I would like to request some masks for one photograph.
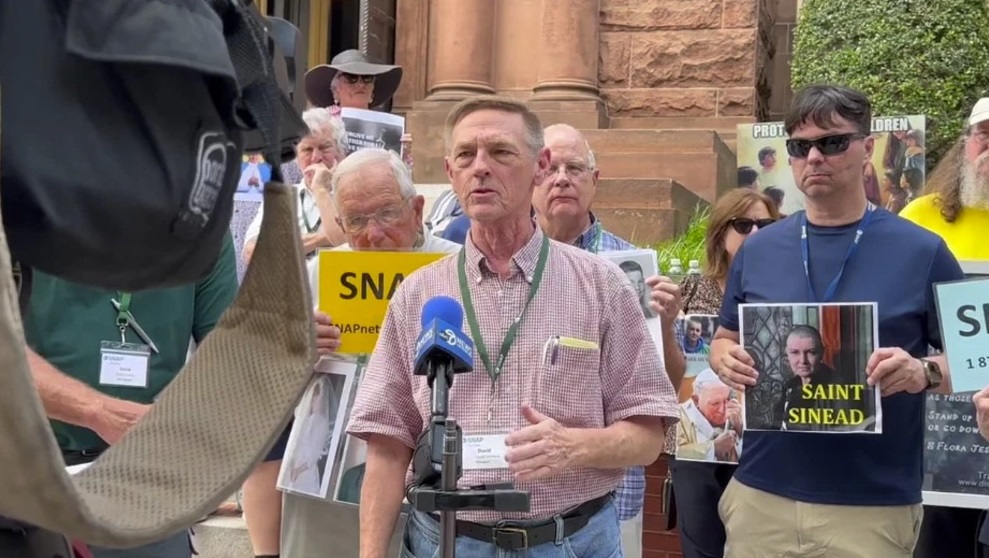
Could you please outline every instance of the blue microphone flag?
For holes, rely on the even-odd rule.
[[[432,358],[445,357],[453,361],[454,373],[473,371],[473,343],[469,337],[462,332],[463,316],[463,308],[457,300],[444,296],[437,296],[429,299],[424,305],[421,318],[422,330],[417,340],[415,350],[415,375],[427,375],[426,363]]]

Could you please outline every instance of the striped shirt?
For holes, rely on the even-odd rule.
[[[571,246],[551,241],[543,281],[530,305],[495,389],[475,351],[475,372],[456,376],[450,395],[449,413],[466,433],[512,432],[527,425],[520,408],[524,402],[569,428],[602,428],[635,416],[663,417],[667,426],[678,422],[676,395],[648,329],[635,293],[617,265]],[[425,377],[413,375],[413,351],[423,305],[432,296],[445,295],[462,301],[458,281],[457,256],[450,256],[415,272],[402,283],[391,302],[379,338],[356,398],[347,433],[366,440],[374,433],[394,438],[412,448],[430,420],[431,393]],[[465,247],[466,273],[483,339],[495,360],[503,335],[525,305],[544,234],[537,230],[512,259],[512,275],[502,280],[488,268],[483,255],[469,238]],[[530,492],[531,512],[503,514],[489,510],[458,513],[463,520],[491,522],[504,518],[532,519],[545,518],[616,490],[624,470],[575,467],[543,480],[516,483],[516,489]],[[459,487],[512,482],[508,469],[465,470]],[[556,361],[543,358],[548,339],[558,335],[588,341],[592,347],[559,346]]]

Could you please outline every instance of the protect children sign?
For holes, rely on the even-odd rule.
[[[320,311],[326,313],[341,330],[341,344],[337,352],[347,354],[363,354],[372,353],[390,301],[401,282],[414,271],[447,255],[443,253],[323,250],[319,252],[319,298],[317,305]]]

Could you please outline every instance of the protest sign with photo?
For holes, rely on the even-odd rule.
[[[685,315],[681,320],[684,337],[682,349],[686,360],[686,370],[678,391],[680,418],[677,429],[677,452],[677,460],[737,463],[742,449],[743,426],[742,407],[742,395],[736,390],[723,383],[713,371],[708,362],[711,342],[718,323],[717,315]]]
[[[842,303],[838,304],[740,304],[739,308],[742,345],[755,362],[755,369],[760,372],[756,385],[745,390],[744,407],[745,429],[835,433],[882,433],[880,390],[868,385],[866,373],[868,359],[878,346],[877,307],[876,303]]]
[[[339,359],[323,358],[317,374],[304,395],[296,410],[295,418],[286,447],[285,454],[277,481],[277,487],[281,490],[320,499],[326,499],[332,479],[332,474],[341,439],[344,435],[348,411],[348,404],[354,388],[357,364]]]
[[[401,157],[402,153],[401,139],[405,131],[405,119],[401,116],[378,111],[350,108],[342,108],[341,115],[346,129],[349,152],[369,147],[386,149],[394,152]]]
[[[631,250],[599,252],[599,255],[618,265],[636,294],[649,330],[660,354],[662,354],[663,350],[660,319],[652,309],[650,305],[652,289],[645,283],[647,278],[658,275],[658,263],[657,252],[652,249],[634,249]]]

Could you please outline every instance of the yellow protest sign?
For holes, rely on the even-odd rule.
[[[319,284],[317,305],[319,310],[329,315],[342,332],[339,353],[360,354],[373,352],[389,302],[402,280],[416,270],[448,255],[443,253],[323,250],[318,253]]]

